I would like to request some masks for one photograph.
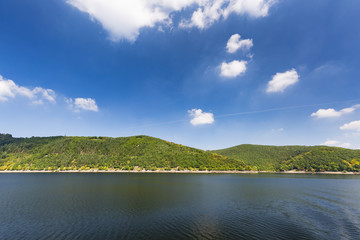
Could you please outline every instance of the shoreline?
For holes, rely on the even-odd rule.
[[[299,174],[322,175],[360,175],[360,172],[317,172],[295,171],[284,171],[280,172],[270,171],[221,171],[215,170],[207,171],[209,170],[201,171],[183,170],[179,171],[175,170],[154,170],[156,171],[148,170],[140,170],[142,171],[134,170],[104,170],[93,169],[89,170],[32,170],[0,170],[0,174],[3,173],[156,173],[165,173],[182,174],[186,173],[195,174]]]

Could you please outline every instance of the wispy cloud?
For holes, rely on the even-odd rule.
[[[276,129],[272,129],[271,132],[283,132],[284,130],[284,128],[280,128]]]
[[[319,145],[332,146],[334,146],[346,148],[352,147],[350,146],[353,144],[346,142],[343,143],[336,140],[328,140],[324,142]]]
[[[358,108],[360,108],[360,104],[358,104],[351,107],[342,109],[338,111],[332,108],[324,109],[319,109],[318,111],[311,114],[311,117],[322,118],[335,118],[340,117],[346,114],[352,113]]]
[[[358,121],[354,121],[347,123],[340,127],[341,130],[355,130],[359,132],[360,132],[360,120],[356,120]]]
[[[54,91],[50,89],[45,89],[40,87],[30,88],[17,85],[13,80],[3,78],[0,74],[0,101],[4,102],[17,97],[20,96],[24,97],[28,99],[34,104],[43,104],[44,102],[45,101],[54,103],[56,102],[55,97],[56,99],[56,95]]]
[[[46,102],[56,103],[56,96],[55,91],[49,89],[45,89],[40,87],[30,88],[17,85],[13,80],[3,78],[0,74],[0,102],[6,102],[17,97],[23,97],[28,100],[33,104],[43,104]],[[90,98],[77,98],[73,99],[69,98],[65,98],[65,100],[68,105],[73,111],[78,112],[81,110],[98,112],[99,110],[97,105],[94,99]]]

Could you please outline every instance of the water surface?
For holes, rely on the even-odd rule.
[[[360,239],[360,176],[277,175],[271,174],[244,175],[240,174],[179,174],[125,173],[31,173],[25,174],[0,174],[0,239],[7,239]]]

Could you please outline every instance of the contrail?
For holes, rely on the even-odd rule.
[[[311,107],[315,107],[319,106],[332,104],[349,103],[351,102],[360,101],[360,99],[354,99],[350,100],[333,102],[321,103],[304,105],[290,106],[286,107],[274,108],[265,109],[253,111],[242,112],[234,113],[219,115],[214,117],[215,119],[219,119],[236,116],[244,115],[248,115],[260,113],[278,111],[296,109]],[[187,119],[181,119],[183,120],[178,120],[165,122],[150,124],[134,127],[125,128],[124,130],[135,129],[160,126],[165,125],[178,123],[190,121]]]
[[[244,115],[254,114],[259,113],[277,111],[286,110],[303,108],[320,106],[324,105],[335,104],[350,102],[356,101],[360,101],[360,99],[354,99],[352,100],[342,101],[334,102],[322,103],[314,104],[302,105],[292,106],[277,108],[272,108],[268,109],[260,110],[245,112],[234,113],[228,114],[219,115],[215,118],[224,118],[233,116]]]

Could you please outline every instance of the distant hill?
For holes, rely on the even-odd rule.
[[[320,146],[277,146],[255,145],[244,144],[224,149],[212,151],[224,156],[242,161],[254,169],[263,170],[271,170],[275,171],[288,170],[323,171],[360,171],[360,150],[354,150],[336,147]]]
[[[13,138],[10,134],[0,134],[0,170],[60,170],[97,169],[103,170],[110,169],[121,169],[130,170],[136,167],[150,170],[154,170],[158,168],[169,170],[173,168],[185,169],[214,170],[239,170],[250,169],[241,161],[222,156],[212,152],[192,148],[155,138],[146,136],[140,136],[113,138],[107,137],[66,137],[62,136],[56,137]]]

